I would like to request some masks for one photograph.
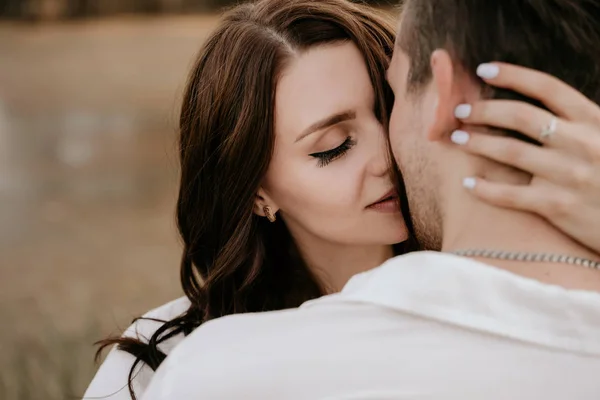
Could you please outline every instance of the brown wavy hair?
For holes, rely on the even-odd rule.
[[[181,174],[177,213],[178,228],[184,243],[180,275],[183,291],[192,304],[184,314],[163,324],[146,343],[134,338],[111,338],[101,341],[98,353],[111,344],[137,357],[129,375],[129,392],[135,400],[132,381],[135,368],[142,361],[155,371],[166,356],[156,346],[179,333],[186,335],[208,320],[235,313],[268,311],[297,307],[306,301],[324,295],[324,289],[305,265],[283,221],[272,223],[254,214],[255,199],[269,165],[274,147],[274,100],[278,77],[292,56],[314,46],[346,41],[354,43],[364,57],[376,95],[375,113],[385,127],[393,98],[384,76],[394,47],[394,31],[391,18],[367,6],[344,0],[261,0],[235,7],[226,14],[221,24],[205,43],[198,56],[189,78],[180,115],[179,151]],[[397,178],[404,216],[410,216],[400,175]],[[416,242],[410,241],[395,246],[396,255],[416,249]]]

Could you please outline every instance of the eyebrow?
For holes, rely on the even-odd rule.
[[[313,133],[335,125],[345,121],[352,120],[356,118],[356,111],[343,111],[345,112],[338,113],[325,118],[311,125],[311,126],[304,130],[302,134],[298,136],[295,142],[297,142],[303,139]]]

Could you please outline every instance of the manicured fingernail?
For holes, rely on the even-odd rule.
[[[462,119],[467,118],[470,116],[472,108],[471,105],[467,104],[459,104],[455,109],[454,113],[456,118]]]
[[[470,190],[474,189],[476,185],[476,178],[472,177],[468,177],[463,179],[463,187]]]
[[[491,79],[497,77],[499,73],[499,67],[494,64],[484,63],[482,64],[481,64],[477,67],[476,74],[480,77],[484,79]]]
[[[451,141],[456,144],[460,145],[464,145],[469,142],[470,137],[469,133],[466,132],[461,130],[455,130],[451,135]]]

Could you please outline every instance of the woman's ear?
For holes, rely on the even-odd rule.
[[[263,188],[261,187],[258,191],[255,197],[254,213],[259,216],[264,217],[269,217],[265,211],[267,206],[271,216],[275,215],[279,209],[277,205]]]

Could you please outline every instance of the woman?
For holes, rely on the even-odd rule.
[[[369,267],[375,267],[394,255],[416,249],[402,216],[407,213],[406,203],[400,204],[390,166],[384,129],[391,97],[384,75],[395,44],[392,23],[370,8],[343,0],[270,0],[238,6],[226,15],[220,27],[207,39],[192,70],[183,102],[180,123],[181,182],[177,209],[178,226],[184,245],[180,276],[186,297],[145,316],[168,322],[138,321],[124,338],[106,340],[103,345],[119,344],[119,350],[111,352],[86,394],[86,398],[113,395],[110,399],[140,397],[150,377],[173,345],[207,320],[234,313],[273,310],[300,306],[305,301],[340,289],[351,276]]]
[[[180,340],[207,320],[234,313],[264,311],[295,307],[307,300],[339,290],[352,275],[375,266],[391,256],[418,249],[410,239],[411,225],[401,217],[409,213],[402,187],[388,156],[385,129],[391,98],[384,76],[394,45],[393,25],[384,17],[369,8],[342,0],[264,0],[234,8],[205,43],[191,74],[181,112],[180,129],[181,180],[177,218],[184,246],[180,275],[186,297],[157,309],[136,322],[122,338],[104,340],[103,347],[116,344],[85,395],[119,400],[140,397],[158,365]],[[478,151],[471,143],[466,149]]]

